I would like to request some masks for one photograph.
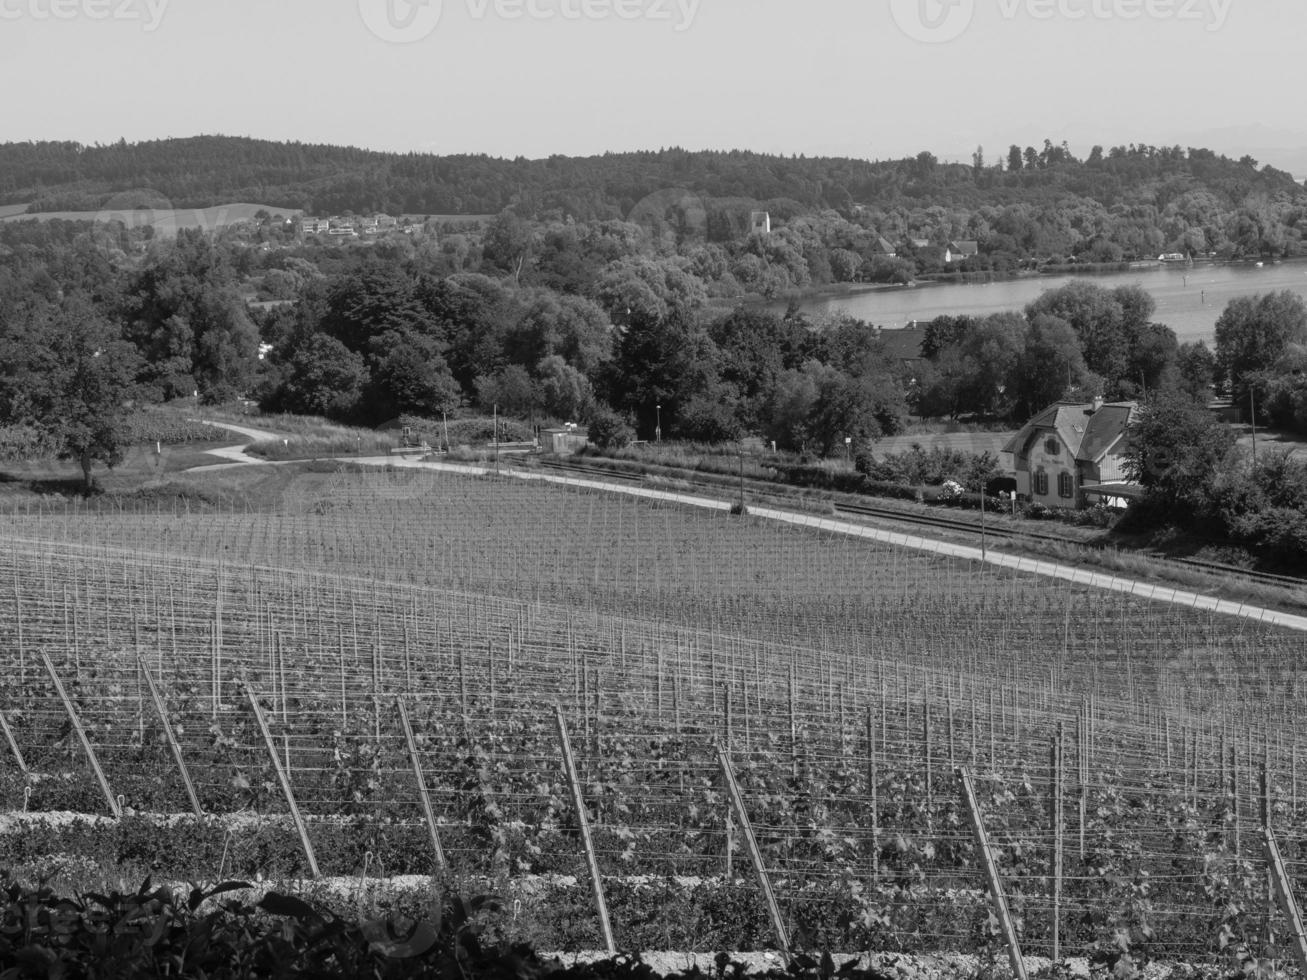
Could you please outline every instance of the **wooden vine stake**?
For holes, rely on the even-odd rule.
[[[727,751],[719,744],[718,749],[719,762],[739,829],[758,875],[764,898],[780,950],[788,958],[790,954],[790,943],[770,881],[744,805],[742,796]]]
[[[60,680],[48,655],[42,650],[41,656],[55,689],[67,712],[71,723],[81,743],[96,777],[107,801],[110,811],[114,817],[120,819],[123,813],[118,798],[114,795],[78,715]]]
[[[415,739],[406,706],[402,698],[396,698],[396,705],[400,718],[410,759],[419,791],[425,821],[429,830],[437,870],[443,871],[447,869],[447,864],[440,841],[435,817],[428,787],[423,773]]]
[[[993,851],[986,832],[971,776],[966,767],[960,767],[957,772],[987,878],[990,895],[1007,944],[1010,963],[1016,980],[1028,980],[1027,974],[1019,943],[999,876]]]
[[[17,765],[25,778],[30,775],[29,768],[22,754],[21,750],[9,724],[2,711],[0,711],[0,729],[3,733],[15,758]]]
[[[1265,852],[1275,896],[1281,911],[1288,923],[1292,934],[1292,950],[1301,975],[1307,976],[1307,938],[1298,906],[1273,832],[1269,826],[1263,829]]]
[[[607,952],[611,955],[616,955],[616,948],[601,881],[600,872],[591,834],[587,812],[576,768],[566,723],[561,707],[556,705],[555,712],[564,769],[571,791],[588,864],[596,907]]]
[[[297,804],[288,775],[279,756],[254,688],[243,675],[244,686],[271,760],[286,799],[295,826],[303,847],[312,877],[316,879],[321,877],[306,825]]]
[[[875,728],[872,708],[867,707],[866,732],[868,759],[868,794],[870,798],[870,815],[872,850],[872,876],[873,884],[879,884],[879,861],[880,851],[879,832],[877,770]]]
[[[174,731],[168,716],[167,708],[152,675],[143,658],[138,655],[139,667],[144,677],[164,731],[165,736],[178,767],[195,816],[202,817],[203,811]]]
[[[1064,722],[1058,722],[1057,733],[1052,742],[1050,764],[1051,788],[1050,801],[1053,849],[1051,867],[1053,882],[1052,937],[1052,958],[1055,963],[1060,961],[1060,927],[1064,853],[1064,822],[1063,818],[1064,798],[1064,778],[1063,774],[1064,758]]]

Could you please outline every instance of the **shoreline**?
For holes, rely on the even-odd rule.
[[[839,282],[792,291],[770,298],[754,293],[735,298],[723,297],[711,299],[710,306],[760,306],[783,311],[793,304],[804,306],[833,299],[852,298],[883,293],[904,293],[939,286],[978,286],[1044,278],[1120,276],[1134,272],[1151,273],[1173,268],[1254,268],[1264,259],[1197,259],[1192,263],[1164,263],[1155,259],[1128,263],[1105,263],[1077,265],[1051,265],[1038,269],[1020,269],[1015,272],[979,272],[933,273],[907,284],[895,282]],[[1296,255],[1285,259],[1273,259],[1269,265],[1307,265],[1307,255]]]

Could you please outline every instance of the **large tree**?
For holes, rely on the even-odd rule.
[[[1241,402],[1247,398],[1250,375],[1270,369],[1284,356],[1290,345],[1307,343],[1307,304],[1299,294],[1286,290],[1262,296],[1240,297],[1230,302],[1216,323],[1216,356],[1221,376],[1232,385],[1235,398]]]
[[[663,430],[677,435],[681,421],[681,410],[697,397],[708,392],[720,392],[719,353],[711,338],[694,316],[676,311],[664,317],[651,317],[639,311],[621,332],[615,357],[607,376],[607,396],[611,404],[630,413],[638,422],[638,430],[647,437],[653,435],[660,419]]]
[[[31,312],[28,316],[0,321],[0,424],[24,425],[39,431],[48,443],[56,446],[60,458],[75,460],[81,468],[87,492],[94,488],[93,466],[97,461],[112,467],[121,461],[128,439],[124,405],[132,395],[139,358],[133,346],[122,338],[121,330],[79,295]]]
[[[1128,433],[1127,474],[1145,488],[1148,500],[1180,524],[1204,515],[1210,505],[1216,479],[1225,467],[1236,441],[1233,431],[1214,417],[1205,406],[1180,393],[1168,392],[1161,395],[1142,409]]]
[[[1055,316],[1069,323],[1078,335],[1087,369],[1105,379],[1108,397],[1131,397],[1139,394],[1141,385],[1157,386],[1174,358],[1174,337],[1150,322],[1156,304],[1148,293],[1136,286],[1121,287],[1109,291],[1091,282],[1075,281],[1059,289],[1048,292],[1027,307],[1027,317],[1032,321],[1041,314]]]
[[[333,337],[323,334],[316,334],[286,354],[280,382],[268,401],[267,407],[286,412],[322,416],[347,421],[354,416],[369,376],[363,358]]]
[[[158,399],[186,397],[196,391],[212,401],[222,401],[249,390],[258,366],[259,335],[235,286],[237,274],[225,249],[203,231],[182,229],[175,241],[154,246],[143,268],[131,278],[125,297],[127,336],[142,354],[141,380],[145,394]]]
[[[1074,393],[1083,395],[1090,378],[1075,330],[1063,319],[1045,314],[1035,316],[1030,325],[1025,348],[1020,357],[1014,375],[1014,401],[1027,419],[1055,402]]]

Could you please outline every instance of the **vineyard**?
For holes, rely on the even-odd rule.
[[[371,882],[428,875],[502,895],[498,934],[556,950],[604,947],[584,844],[591,838],[616,946],[625,949],[763,949],[778,942],[749,844],[755,842],[787,936],[797,947],[912,952],[1001,950],[1001,938],[956,770],[969,772],[1025,952],[1212,961],[1225,946],[1285,958],[1287,926],[1269,898],[1262,826],[1269,821],[1295,883],[1307,878],[1307,802],[1298,785],[1302,637],[1256,624],[789,526],[572,488],[421,472],[303,473],[274,508],[43,506],[0,515],[3,640],[0,864],[21,876],[147,874],[170,880],[351,878]],[[734,815],[726,759],[753,833]],[[577,778],[569,782],[560,729],[567,732]]]

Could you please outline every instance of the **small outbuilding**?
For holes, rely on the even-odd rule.
[[[542,429],[540,433],[540,448],[543,453],[564,456],[572,455],[585,448],[588,443],[588,431],[574,426]]]

